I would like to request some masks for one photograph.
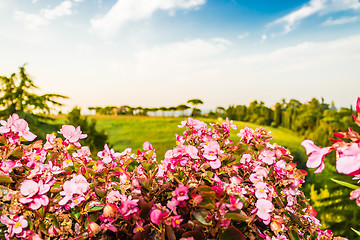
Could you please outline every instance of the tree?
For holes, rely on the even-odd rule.
[[[203,101],[199,99],[191,99],[186,102],[193,105],[193,110],[191,115],[194,117],[198,116],[196,115],[201,115],[201,110],[196,108],[197,105],[203,104]]]
[[[22,117],[26,119],[30,119],[42,117],[38,114],[49,114],[56,107],[62,106],[64,105],[56,100],[59,99],[65,99],[69,97],[57,94],[47,94],[39,95],[35,94],[35,90],[39,89],[34,83],[30,76],[25,72],[25,64],[19,68],[19,74],[14,73],[9,77],[4,76],[0,76],[1,85],[0,96],[0,116],[5,116],[10,115],[14,113],[18,113]],[[27,116],[29,115],[33,117]]]
[[[175,108],[179,111],[182,111],[182,116],[185,116],[185,111],[190,108],[190,107],[184,104],[180,104],[182,105],[179,105]]]

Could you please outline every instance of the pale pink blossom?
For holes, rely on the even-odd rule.
[[[28,123],[23,119],[16,119],[11,127],[11,130],[18,133],[21,138],[22,136],[25,140],[30,141],[34,140],[36,137],[37,136],[29,131]]]
[[[11,160],[7,160],[1,163],[0,164],[1,167],[0,168],[5,174],[7,174],[13,170],[11,169],[15,166],[15,162]]]
[[[101,158],[104,163],[107,164],[112,162],[113,158],[116,158],[113,156],[115,153],[116,152],[112,149],[109,149],[108,145],[106,144],[105,143],[104,149],[103,151],[99,151],[97,155],[100,159]]]
[[[262,198],[265,199],[267,198],[267,194],[269,191],[265,182],[262,182],[260,181],[256,183],[255,186],[256,192],[255,190],[255,195],[258,199]]]
[[[79,125],[76,129],[74,126],[70,125],[63,125],[59,132],[59,133],[63,135],[65,139],[69,141],[71,143],[76,143],[81,139],[83,139],[87,137],[87,134],[82,134],[82,130],[81,132],[80,127]]]
[[[330,147],[328,147],[320,148],[313,143],[313,141],[309,140],[304,140],[301,144],[306,150],[306,154],[310,155],[306,164],[307,168],[319,168],[314,173],[318,173],[322,172],[325,167],[325,165],[323,161],[325,156],[326,155],[330,153]]]
[[[220,146],[218,142],[216,141],[211,141],[206,145],[204,146],[204,150],[203,155],[207,162],[210,166],[211,168],[216,169],[220,168],[221,164],[221,160],[218,157],[218,153],[220,153]]]
[[[240,141],[247,143],[250,143],[251,141],[254,137],[254,130],[246,126],[245,127],[245,128],[240,130],[240,131],[237,135],[239,138],[240,136]]]
[[[359,207],[360,205],[360,188],[359,188],[355,190],[353,190],[350,194],[350,199],[352,200],[356,199],[356,202]]]
[[[122,198],[122,196],[119,191],[111,190],[113,191],[111,191],[107,194],[106,198],[109,203],[115,203],[113,202],[120,201]]]
[[[18,237],[20,235],[24,235],[23,233],[26,231],[23,229],[28,227],[28,223],[25,218],[24,216],[15,216],[10,219],[7,215],[3,215],[1,216],[0,217],[0,222],[8,227],[8,233],[10,238],[12,238],[14,235],[15,233]],[[26,233],[25,236],[26,238]]]
[[[258,209],[257,214],[258,217],[263,220],[266,225],[268,225],[270,222],[271,215],[270,214],[274,209],[272,202],[268,200],[264,199],[259,199],[256,203],[256,208]]]
[[[138,204],[136,203],[140,200],[138,199],[132,199],[131,196],[128,196],[126,199],[121,201],[121,205],[119,209],[119,211],[123,216],[124,218],[128,218],[133,214],[139,212]]]
[[[19,117],[15,112],[13,115],[9,116],[10,117],[6,120],[8,121],[2,120],[0,120],[0,124],[2,125],[0,128],[0,133],[7,133],[11,131],[11,128],[16,120],[20,118]]]
[[[338,155],[339,156],[336,162],[336,168],[339,173],[342,173],[348,175],[355,175],[360,173],[360,143],[353,143],[348,147],[341,147],[337,149]]]
[[[264,149],[259,156],[258,159],[263,162],[269,165],[272,165],[275,161],[275,152],[270,150]]]

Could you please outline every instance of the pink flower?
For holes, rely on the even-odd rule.
[[[154,150],[154,149],[150,143],[151,142],[146,141],[145,143],[144,141],[143,148],[146,152],[147,151]]]
[[[115,191],[114,190],[110,191],[107,195],[106,198],[109,203],[113,203],[117,201],[120,201],[122,198],[122,196],[119,191]]]
[[[350,194],[350,200],[352,200],[356,199],[356,202],[359,207],[360,205],[360,188],[359,188],[355,190],[353,190]]]
[[[28,223],[26,220],[24,216],[15,216],[11,219],[6,215],[2,215],[0,218],[1,223],[7,226],[8,226],[8,230],[9,236],[10,238],[14,236],[14,234],[18,235],[22,235],[23,232],[24,234],[24,227],[25,229],[28,225]]]
[[[82,130],[81,132],[80,127],[79,125],[75,130],[75,127],[71,125],[63,125],[59,132],[59,133],[63,135],[65,139],[69,141],[71,143],[77,143],[79,139],[83,139],[87,137],[87,134],[82,134]]]
[[[61,195],[65,197],[63,199],[59,201],[59,205],[65,205],[67,202],[73,198],[74,194],[77,194],[81,196],[84,196],[86,192],[90,189],[89,184],[83,175],[74,175],[72,179],[70,181],[66,181],[63,185],[63,191],[60,192],[60,196]],[[81,202],[85,200],[86,199],[74,197],[76,198],[73,199],[76,199]]]
[[[124,218],[128,218],[133,214],[139,212],[138,204],[136,203],[140,200],[138,199],[131,199],[131,196],[130,196],[125,200],[121,201],[120,213],[122,214]]]
[[[259,160],[269,165],[272,165],[275,161],[275,152],[273,151],[264,149],[261,153],[258,158],[259,158]]]
[[[211,141],[206,145],[204,146],[204,150],[203,155],[207,162],[210,166],[211,168],[216,169],[220,168],[221,164],[221,160],[219,159],[218,158],[218,153],[220,153],[220,146],[217,141]]]
[[[182,218],[181,220],[181,215],[176,215],[172,217],[171,221],[172,227],[177,228],[179,228],[181,223],[183,220]]]
[[[0,121],[0,122],[2,126],[0,128],[0,133],[7,133],[11,131],[11,128],[14,123],[18,118],[19,120],[19,116],[15,113],[11,116],[10,115],[7,121],[1,120]]]
[[[0,168],[5,174],[9,174],[7,173],[11,172],[12,168],[15,166],[15,162],[11,160],[7,160],[1,163],[0,164],[1,167]]]
[[[313,141],[309,140],[304,140],[301,144],[306,150],[306,154],[310,154],[310,155],[306,164],[307,167],[310,168],[319,168],[314,172],[317,173],[321,173],[325,167],[325,165],[323,161],[325,156],[326,155],[330,153],[330,147],[328,147],[320,148],[313,143]]]
[[[164,220],[167,218],[167,214],[166,212],[162,212],[162,211],[158,209],[155,209],[150,212],[150,219],[152,223],[153,221],[153,223],[158,225]]]
[[[240,132],[236,135],[242,139],[239,140],[246,143],[250,143],[250,142],[254,137],[254,130],[246,126],[245,127],[245,128],[240,130]]]
[[[258,182],[255,185],[256,190],[255,195],[259,200],[261,198],[266,199],[267,197],[267,192],[269,192],[267,188],[267,186],[265,182],[260,182],[262,181]]]
[[[29,204],[29,208],[33,210],[37,210],[38,209],[42,206],[47,206],[49,203],[49,198],[45,195],[44,194],[48,192],[50,188],[53,183],[49,184],[44,184],[42,179],[37,183],[32,180],[24,180],[21,185],[20,190],[20,191],[24,197],[25,198],[20,198],[19,201],[23,204]]]
[[[336,168],[339,173],[342,173],[348,175],[355,175],[359,174],[360,170],[360,144],[358,143],[353,143],[348,147],[341,147],[336,150],[339,154],[339,156],[336,162]]]
[[[226,204],[226,207],[231,211],[235,211],[233,210],[239,209],[239,210],[243,208],[243,203],[233,195],[230,195],[229,198],[230,204]]]
[[[179,201],[184,201],[189,199],[188,194],[188,188],[185,186],[181,184],[180,186],[175,189],[176,190],[172,192],[172,195]]]
[[[111,163],[114,156],[112,156],[116,153],[115,152],[112,148],[111,151],[106,143],[103,151],[99,151],[97,155],[100,158],[102,158],[102,160],[105,164],[110,163]]]
[[[256,202],[256,206],[258,210],[257,212],[257,216],[263,220],[264,220],[264,222],[267,226],[270,222],[270,218],[271,218],[270,214],[274,209],[272,202],[264,199],[260,199]]]
[[[16,132],[25,139],[25,140],[30,141],[34,140],[36,137],[37,136],[29,131],[28,123],[23,119],[16,119],[13,123],[12,127],[11,125],[11,130],[14,132]]]

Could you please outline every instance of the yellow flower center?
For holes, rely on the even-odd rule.
[[[144,230],[144,228],[142,227],[138,227],[137,230],[139,232],[143,232]]]
[[[41,158],[38,154],[36,157],[37,161],[38,160]]]
[[[175,220],[175,223],[178,225],[181,223],[179,219]]]
[[[76,199],[75,198],[74,203],[77,203],[78,201],[78,199]]]
[[[20,222],[16,222],[14,226],[16,228],[21,227],[21,223]]]
[[[260,192],[263,193],[264,191],[264,189],[260,189]]]
[[[69,159],[66,159],[66,163],[69,164],[73,162]]]
[[[92,168],[96,171],[98,169],[97,165],[94,165]]]

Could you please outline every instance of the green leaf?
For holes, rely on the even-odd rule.
[[[247,238],[243,235],[241,231],[236,228],[232,226],[231,226],[228,228],[221,234],[219,239],[222,240],[231,240],[235,239],[242,240],[246,240]]]
[[[211,225],[212,223],[212,221],[207,222],[205,219],[208,214],[209,216],[209,212],[204,210],[200,210],[192,212],[192,214],[196,220],[198,220],[201,224],[206,225]]]
[[[70,210],[70,212],[77,220],[80,216],[80,210],[77,206],[73,208]]]
[[[226,213],[224,217],[230,219],[237,221],[245,221],[249,219],[246,215],[243,215],[239,213],[228,213],[230,212]]]
[[[216,209],[215,204],[213,200],[208,198],[204,198],[199,204],[200,207],[207,209],[215,209],[215,207]]]
[[[0,183],[13,183],[14,182],[11,177],[6,175],[0,174]]]
[[[300,240],[300,238],[298,234],[295,230],[290,230],[289,235],[290,239],[293,240]]]
[[[211,191],[215,192],[215,190],[208,186],[202,186],[198,188],[199,193],[204,192],[211,192]]]
[[[211,192],[201,192],[200,195],[205,198],[208,197],[206,198],[217,199],[217,196],[215,191]]]
[[[338,180],[331,178],[331,180],[340,185],[350,188],[355,190],[356,189],[360,188],[360,186],[355,185],[353,184]]]
[[[353,229],[355,228],[350,228],[359,236],[360,236],[360,231]]]
[[[24,154],[24,149],[21,148],[23,147],[18,146],[20,147],[18,147],[11,151],[10,156],[12,156],[17,159],[21,158]]]
[[[92,212],[100,210],[104,208],[104,206],[101,202],[97,201],[92,201],[88,203],[85,207],[85,208],[88,212]]]

